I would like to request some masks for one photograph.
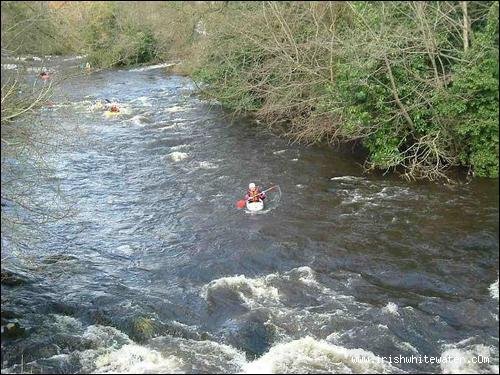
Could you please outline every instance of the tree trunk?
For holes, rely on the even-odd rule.
[[[388,56],[384,54],[384,60],[387,70],[388,76],[390,80],[392,92],[394,99],[402,114],[411,129],[415,129],[415,128],[414,124],[407,111],[400,99],[399,96],[391,66],[389,61],[387,57]]]
[[[467,52],[469,47],[469,40],[471,32],[470,31],[470,20],[468,16],[467,5],[467,1],[460,1],[461,6],[463,15],[463,38],[464,52]]]

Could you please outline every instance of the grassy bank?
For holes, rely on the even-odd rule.
[[[104,67],[181,60],[180,72],[190,75],[204,87],[203,93],[236,112],[255,115],[265,125],[283,131],[289,138],[307,143],[324,142],[359,142],[368,151],[365,168],[397,171],[409,179],[445,179],[451,167],[467,168],[471,176],[498,177],[498,3],[489,1],[476,2],[164,2],[3,2],[2,37],[8,47],[22,45],[18,53],[86,53],[93,67]],[[28,32],[21,35],[15,30],[26,25],[26,19],[30,20]]]

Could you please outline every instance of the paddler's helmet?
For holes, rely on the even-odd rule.
[[[253,189],[257,186],[253,183],[250,183],[249,185],[249,189]]]

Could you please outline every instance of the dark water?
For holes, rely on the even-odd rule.
[[[17,286],[2,285],[2,313],[16,314],[5,321],[17,322],[27,330],[21,339],[2,338],[2,372],[159,372],[196,373],[219,372],[433,372],[498,372],[498,180],[478,180],[466,185],[411,184],[395,178],[363,175],[356,158],[325,147],[302,147],[270,135],[245,120],[227,118],[221,109],[192,95],[194,86],[187,78],[167,75],[161,68],[141,71],[106,71],[66,81],[54,100],[56,105],[41,112],[43,121],[55,123],[70,139],[72,147],[62,147],[48,157],[61,193],[77,214],[46,225],[46,237],[27,251],[37,262],[28,264],[14,257],[7,259],[5,267],[24,276],[27,282]],[[264,213],[250,214],[234,207],[250,181],[266,187],[276,184],[281,188],[271,193]],[[119,101],[124,113],[110,119],[91,106],[101,97]],[[434,363],[424,363],[424,356],[433,357]],[[435,363],[439,359],[448,358],[448,363]]]

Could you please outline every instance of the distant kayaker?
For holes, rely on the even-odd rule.
[[[120,112],[120,110],[117,104],[115,103],[113,103],[107,99],[105,99],[105,109],[110,112]]]
[[[247,200],[250,202],[257,202],[265,199],[266,197],[265,193],[261,191],[259,187],[258,187],[253,183],[249,183],[249,188],[246,195],[245,196],[245,200]]]

